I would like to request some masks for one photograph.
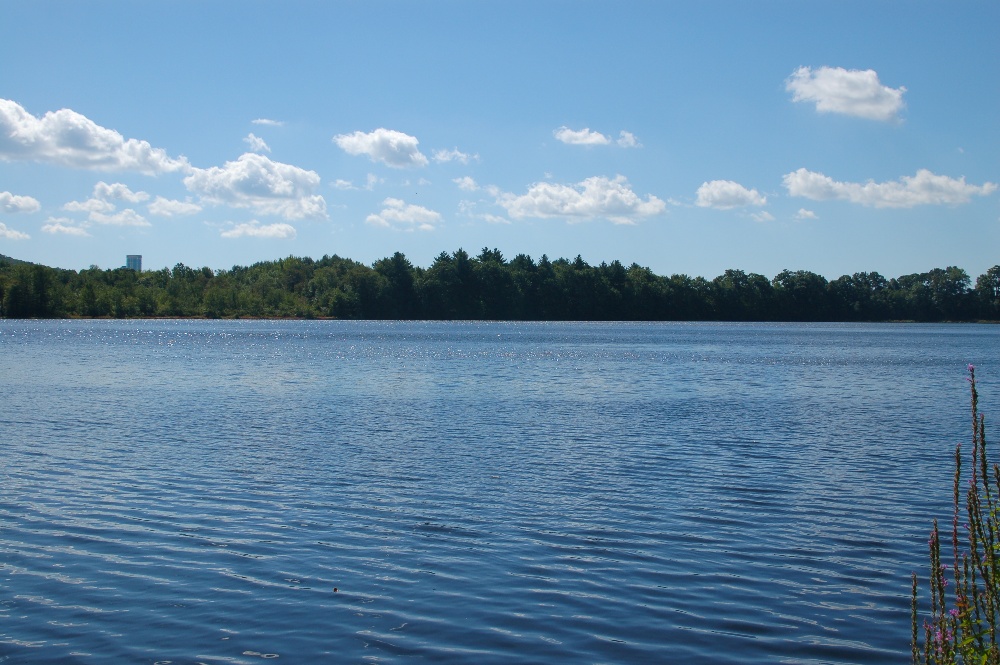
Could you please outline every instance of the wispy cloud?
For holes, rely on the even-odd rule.
[[[85,212],[90,213],[109,212],[115,210],[116,206],[112,203],[100,198],[95,197],[82,201],[70,201],[63,205],[62,209],[68,212]]]
[[[479,161],[480,158],[478,154],[470,154],[459,151],[456,147],[451,150],[439,150],[435,151],[433,157],[434,161],[441,163],[447,162],[456,161],[462,164],[467,164],[471,161]]]
[[[479,189],[478,185],[472,177],[468,176],[465,176],[453,179],[453,182],[457,184],[459,188],[464,191],[475,191]]]
[[[46,223],[42,226],[42,232],[53,235],[68,235],[76,237],[90,237],[90,235],[83,226],[76,225],[73,220],[66,218],[49,218]]]
[[[183,201],[167,199],[161,196],[157,196],[155,200],[148,205],[149,213],[156,216],[167,217],[184,216],[194,214],[202,210],[201,206],[189,201]]]
[[[232,228],[225,230],[220,233],[220,237],[231,239],[245,237],[271,239],[291,239],[296,237],[296,230],[290,225],[286,223],[275,223],[264,225],[256,220],[246,223],[234,224]]]
[[[127,209],[111,214],[97,212],[93,212],[89,215],[88,220],[97,224],[117,226],[148,227],[152,225],[145,218],[132,209]]]
[[[589,128],[584,128],[580,130],[575,130],[562,126],[552,132],[555,138],[564,144],[590,146],[615,144],[623,148],[637,148],[642,147],[635,135],[625,130],[621,130],[618,139],[614,141],[608,136],[600,132],[594,131]]]
[[[628,131],[622,130],[616,143],[621,147],[626,148],[640,148],[642,145],[634,134]]]
[[[270,148],[264,140],[252,133],[251,133],[242,140],[248,144],[250,151],[261,153],[266,152],[271,152]]]

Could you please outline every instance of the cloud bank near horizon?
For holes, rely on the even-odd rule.
[[[823,174],[801,168],[784,176],[783,183],[790,196],[807,198],[816,201],[839,200],[877,208],[910,208],[922,205],[959,205],[969,203],[973,196],[988,196],[997,190],[998,184],[988,182],[978,186],[966,183],[964,177],[954,178],[935,174],[926,169],[919,169],[914,176],[903,176],[898,181],[877,183],[872,180],[863,183],[841,182]]]

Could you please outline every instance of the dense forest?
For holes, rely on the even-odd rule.
[[[336,255],[315,259],[294,257],[219,270],[184,266],[139,272],[127,268],[63,270],[0,257],[0,316],[7,318],[98,317],[278,317],[366,319],[605,320],[844,321],[1000,321],[1000,264],[973,281],[963,269],[950,267],[888,279],[875,272],[846,275],[831,281],[812,272],[784,270],[773,278],[732,269],[711,280],[683,275],[660,276],[636,264],[627,267],[617,261],[591,266],[581,258],[536,261],[522,253],[507,261],[499,250],[484,249],[475,257],[460,249],[451,253],[442,252],[428,268],[415,267],[401,252],[368,266]]]

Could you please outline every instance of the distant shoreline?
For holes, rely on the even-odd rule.
[[[785,270],[772,278],[733,269],[711,280],[679,274],[659,275],[637,264],[626,266],[618,261],[592,266],[581,257],[535,260],[521,253],[508,261],[499,250],[484,248],[476,257],[462,250],[440,253],[429,268],[416,267],[399,251],[369,266],[340,256],[292,257],[224,270],[178,266],[144,272],[126,268],[71,271],[0,258],[0,318],[345,320],[626,321],[839,322],[1000,322],[1000,264],[973,280],[963,269],[953,266],[888,279],[876,272],[861,272],[831,280],[806,270]]]

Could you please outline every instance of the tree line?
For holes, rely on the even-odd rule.
[[[965,270],[953,266],[889,279],[876,272],[854,273],[831,281],[813,272],[784,270],[771,279],[759,274],[730,269],[712,280],[680,274],[662,276],[636,264],[627,267],[618,261],[591,266],[581,258],[549,260],[545,254],[537,261],[522,253],[507,261],[499,250],[485,248],[475,257],[461,249],[439,254],[428,268],[416,267],[399,251],[369,266],[340,256],[294,257],[219,270],[184,266],[137,272],[128,268],[67,270],[26,263],[0,256],[0,316],[7,318],[264,317],[366,319],[493,320],[571,320],[870,321],[1000,321],[1000,264],[972,281]]]

